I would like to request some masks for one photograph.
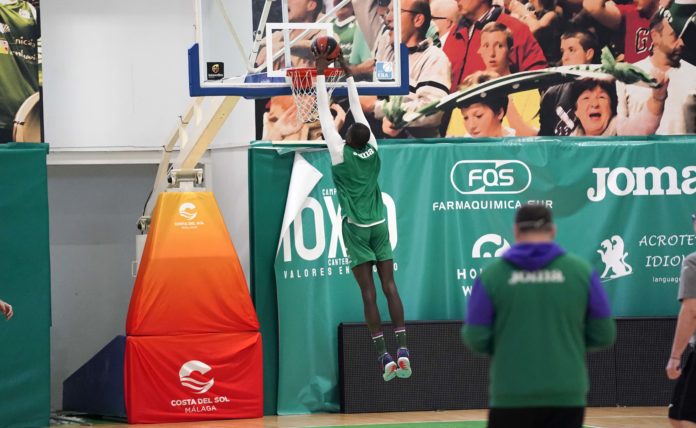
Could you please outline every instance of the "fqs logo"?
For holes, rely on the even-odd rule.
[[[203,375],[211,370],[211,367],[200,361],[194,359],[183,364],[179,373],[180,381],[182,385],[193,390],[197,394],[202,394],[208,391],[214,385],[214,378],[211,378],[206,381],[197,380],[190,376],[194,373],[199,373],[199,379]]]
[[[451,169],[450,178],[452,186],[461,194],[514,194],[523,192],[528,188],[532,180],[531,171],[525,163],[517,160],[463,160],[456,163]]]
[[[193,203],[187,202],[180,205],[179,210],[179,215],[185,219],[190,221],[197,217],[197,208]]]
[[[628,264],[626,260],[628,253],[624,251],[624,241],[620,236],[615,235],[608,239],[603,240],[600,245],[602,249],[596,251],[600,254],[601,259],[605,266],[605,268],[601,276],[602,279],[611,280],[632,274],[632,267]]]
[[[472,248],[472,258],[476,259],[481,258],[485,258],[500,257],[506,250],[510,248],[510,244],[501,235],[495,234],[486,234],[477,239]],[[485,251],[484,246],[489,248],[494,252]]]

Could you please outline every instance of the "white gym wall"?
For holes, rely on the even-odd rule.
[[[187,49],[193,42],[193,5],[191,0],[63,0],[41,2],[43,58],[45,137],[51,148],[49,156],[49,189],[52,269],[51,404],[54,410],[62,406],[62,382],[115,336],[125,332],[125,319],[133,283],[130,262],[135,256],[136,223],[153,182],[161,148],[190,102],[188,91]],[[242,100],[223,127],[206,160],[214,191],[248,279],[249,265],[247,178],[247,154],[244,148],[255,136],[253,101]],[[251,1],[241,1],[232,17],[240,34],[252,34]]]

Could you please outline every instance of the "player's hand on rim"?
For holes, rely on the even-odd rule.
[[[325,71],[329,64],[329,60],[326,57],[322,56],[317,56],[316,61],[317,75],[324,75]]]
[[[339,56],[336,60],[336,61],[343,70],[346,77],[350,77],[353,74],[350,66],[348,62],[345,58],[344,56],[340,55]]]

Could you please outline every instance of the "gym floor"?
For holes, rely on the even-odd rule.
[[[289,416],[268,416],[260,419],[199,422],[168,424],[155,424],[141,425],[150,428],[224,428],[228,427],[243,428],[287,428],[306,427],[321,428],[328,427],[395,428],[399,427],[414,428],[485,428],[486,410],[463,410],[461,411],[371,413],[361,414],[320,414]],[[613,407],[609,408],[587,408],[585,423],[586,428],[639,428],[643,427],[660,428],[671,428],[666,416],[667,407],[638,407],[624,408]],[[126,424],[95,422],[101,428],[123,428]]]

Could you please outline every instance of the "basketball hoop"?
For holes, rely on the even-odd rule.
[[[317,73],[317,68],[294,68],[286,70],[286,75],[291,85],[293,98],[297,108],[297,114],[298,120],[304,123],[314,122],[318,120],[317,93],[316,81]],[[328,96],[330,97],[334,89],[333,83],[336,83],[344,74],[343,70],[339,68],[326,68],[324,74],[327,85]]]

